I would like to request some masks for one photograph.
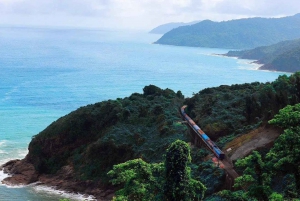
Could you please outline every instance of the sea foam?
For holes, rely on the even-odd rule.
[[[87,195],[72,193],[66,192],[61,190],[57,190],[53,187],[50,187],[42,185],[38,185],[34,184],[34,186],[32,186],[33,191],[34,191],[37,193],[41,193],[45,194],[54,195],[60,196],[64,198],[68,198],[73,200],[84,201],[95,201],[96,199],[95,197],[91,195]]]
[[[7,142],[7,140],[0,140],[0,147],[4,146]]]

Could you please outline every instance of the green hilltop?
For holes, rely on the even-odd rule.
[[[230,51],[224,55],[228,56],[239,57],[237,58],[256,60],[257,63],[264,64],[260,69],[263,70],[269,70],[289,72],[295,72],[300,70],[300,38],[295,40],[291,40],[280,42],[274,45],[258,47],[250,50],[236,51]]]
[[[157,41],[154,43],[161,44],[183,46],[201,47],[220,48],[242,49],[253,48],[264,45],[270,45],[282,41],[300,38],[300,14],[295,14],[297,15],[280,18],[254,18],[242,19],[218,22],[214,22],[209,20],[205,20],[195,24],[187,26],[181,26],[166,33]]]
[[[100,182],[102,187],[110,186],[108,172],[115,165],[139,158],[148,163],[159,163],[164,161],[166,151],[171,143],[179,139],[187,142],[191,141],[186,126],[180,123],[181,119],[179,109],[183,104],[187,105],[187,112],[192,119],[222,148],[230,141],[257,128],[268,126],[268,122],[283,108],[288,105],[293,105],[300,102],[300,72],[289,76],[284,75],[270,83],[258,83],[238,84],[229,86],[225,85],[217,87],[204,89],[190,98],[184,98],[180,91],[176,93],[169,89],[161,89],[153,85],[145,86],[143,94],[135,93],[128,97],[105,101],[85,106],[78,109],[52,123],[45,130],[34,136],[29,146],[29,152],[25,159],[33,164],[39,174],[55,174],[67,165],[73,167],[76,181]],[[231,194],[225,193],[213,194],[220,191],[225,181],[225,175],[223,170],[213,166],[212,162],[207,159],[208,151],[191,146],[191,153],[192,160],[190,165],[191,177],[203,183],[207,189],[205,194],[207,201],[216,197],[231,197],[239,194]],[[298,194],[284,194],[292,184],[294,185],[298,178],[293,177],[294,170],[287,169],[284,173],[274,172],[277,183],[283,184],[290,177],[291,185],[281,185],[269,184],[270,192],[274,190],[289,198]],[[250,156],[256,160],[262,160],[259,154]],[[261,150],[261,154],[267,153],[270,147],[266,147]],[[244,170],[241,164],[240,174]],[[116,186],[119,190],[123,185]]]
[[[156,34],[164,34],[173,29],[177,28],[181,26],[185,26],[194,24],[198,22],[199,21],[196,21],[187,23],[181,22],[173,22],[160,25],[152,29],[149,33]]]

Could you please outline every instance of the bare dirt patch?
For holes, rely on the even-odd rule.
[[[243,158],[248,155],[254,150],[261,148],[269,147],[273,145],[273,143],[282,132],[282,130],[278,128],[272,127],[261,127],[259,128],[254,130],[246,134],[236,138],[225,146],[224,150],[231,160],[234,161],[238,159]]]

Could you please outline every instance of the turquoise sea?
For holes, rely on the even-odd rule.
[[[180,47],[156,45],[151,44],[161,36],[141,32],[48,28],[22,28],[0,27],[0,165],[11,159],[22,158],[27,154],[27,147],[33,135],[37,134],[53,121],[60,117],[81,106],[109,99],[128,96],[135,91],[141,93],[145,85],[153,84],[163,88],[169,88],[175,91],[181,90],[184,95],[189,97],[207,87],[257,81],[261,82],[274,81],[281,73],[254,70],[259,66],[250,64],[248,60],[241,60],[212,55],[226,52],[229,50],[219,49]],[[0,184],[0,201],[53,201],[65,197],[82,200],[85,198],[56,191],[42,186],[10,187]],[[4,174],[0,172],[0,181],[4,178]]]

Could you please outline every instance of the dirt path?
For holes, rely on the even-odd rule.
[[[277,128],[271,127],[267,128],[263,127],[252,131],[249,133],[235,139],[226,145],[226,146],[225,150],[229,157],[232,161],[236,160],[240,158],[243,158],[248,155],[254,150],[255,150],[269,146],[271,146],[273,143],[282,132],[283,131]]]

